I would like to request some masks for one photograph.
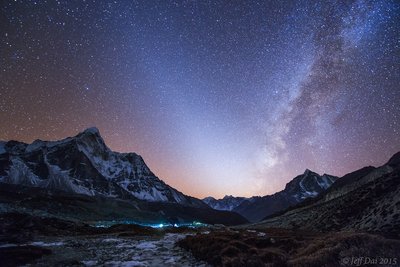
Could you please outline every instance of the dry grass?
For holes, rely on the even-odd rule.
[[[216,231],[209,234],[199,234],[194,236],[190,236],[185,239],[180,241],[178,245],[192,252],[195,257],[205,261],[215,266],[283,266],[304,267],[314,266],[318,267],[325,266],[340,266],[341,260],[345,257],[357,256],[378,257],[400,257],[400,241],[387,239],[380,236],[362,233],[350,233],[346,232],[328,233],[320,233],[302,232],[279,229],[270,229],[266,231],[266,236],[262,236],[257,232],[250,232],[245,230],[235,231]]]

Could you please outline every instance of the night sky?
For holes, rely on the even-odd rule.
[[[30,142],[36,139],[53,140],[75,135],[88,127],[97,126],[110,149],[123,152],[136,152],[142,155],[149,166],[161,179],[184,193],[198,197],[210,196],[221,197],[226,194],[241,196],[264,195],[283,189],[285,183],[307,168],[317,172],[341,175],[367,165],[379,165],[385,163],[391,155],[400,150],[400,5],[399,1],[171,1],[5,1],[1,2],[0,25],[0,140],[17,140]]]

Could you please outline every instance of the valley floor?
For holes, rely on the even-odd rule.
[[[250,225],[234,227],[216,227],[210,226],[197,228],[183,227],[173,227],[157,229],[135,225],[114,225],[107,228],[97,228],[81,223],[17,213],[2,213],[0,217],[0,266],[195,266],[280,266],[306,267],[337,266],[400,266],[400,241],[376,234],[356,232],[320,232],[271,228],[254,228]]]
[[[92,227],[86,224],[54,218],[41,217],[18,213],[2,213],[0,217],[0,266],[122,266],[207,266],[206,263],[195,259],[190,252],[176,245],[176,242],[190,235],[205,232],[203,228],[182,227],[156,228],[134,225],[115,225],[105,228]]]
[[[26,252],[27,245],[45,248],[51,250],[51,254],[45,255],[36,261],[32,262],[31,266],[132,266],[207,266],[206,264],[196,260],[190,253],[175,245],[176,241],[181,239],[188,235],[188,233],[168,233],[162,236],[134,237],[119,237],[114,235],[70,237],[62,238],[43,238],[39,241],[31,242],[24,245],[16,246],[13,244],[5,244],[0,246],[0,250],[7,250],[21,253]],[[10,266],[17,263],[9,260]]]

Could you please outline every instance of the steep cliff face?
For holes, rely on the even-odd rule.
[[[120,153],[111,151],[106,145],[97,128],[90,128],[75,136],[59,141],[45,141],[37,140],[30,144],[13,141],[0,143],[0,182],[35,187],[45,188],[49,190],[59,190],[67,192],[94,196],[98,195],[123,199],[133,197],[143,200],[157,202],[168,202],[197,207],[207,207],[202,201],[185,195],[166,184],[151,172],[141,156],[134,153]]]

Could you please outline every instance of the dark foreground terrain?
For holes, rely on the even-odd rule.
[[[182,240],[178,241],[178,245],[190,251],[197,259],[205,261],[214,266],[302,266],[306,267],[311,266],[319,267],[326,266],[399,266],[400,241],[386,238],[376,235],[364,233],[344,232],[318,233],[314,232],[296,231],[285,229],[271,229],[261,230],[219,230],[206,234],[200,234],[189,236]]]
[[[28,264],[32,266],[206,266],[207,264],[197,260],[188,252],[175,245],[177,241],[195,233],[205,232],[202,228],[193,229],[188,227],[170,228],[154,228],[135,225],[114,225],[108,228],[100,228],[92,227],[86,224],[51,218],[44,218],[15,213],[1,214],[0,221],[0,266],[19,266]]]
[[[108,228],[97,228],[81,223],[52,218],[46,218],[17,213],[5,213],[0,216],[0,266],[19,266],[28,264],[30,266],[347,266],[355,266],[360,257],[368,258],[369,264],[362,264],[357,266],[398,266],[397,260],[400,250],[400,241],[375,234],[348,232],[332,232],[320,233],[301,230],[293,230],[272,228],[258,229],[239,227],[208,226],[195,228],[185,227],[154,228],[135,225],[114,225]],[[378,260],[377,264],[371,264],[373,260]],[[388,264],[378,264],[383,260]]]

